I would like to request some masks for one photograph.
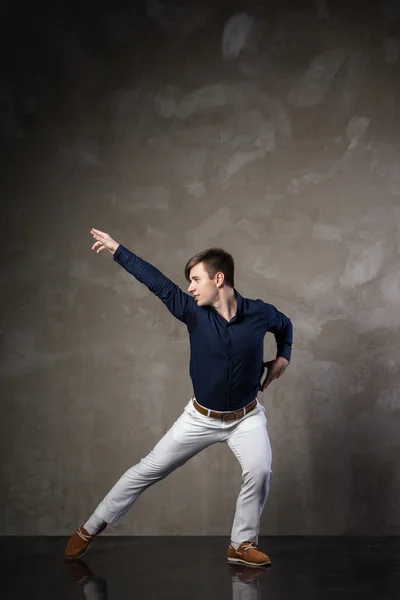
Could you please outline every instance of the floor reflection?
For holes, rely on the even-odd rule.
[[[335,600],[374,599],[398,600],[400,592],[400,538],[304,538],[294,537],[264,538],[261,544],[272,558],[272,568],[265,570],[228,564],[226,560],[227,539],[220,537],[130,537],[105,536],[99,538],[84,560],[65,563],[63,556],[66,537],[38,537],[0,538],[0,598],[6,600],[49,600],[118,599],[163,600],[296,600],[312,599]]]
[[[106,580],[99,574],[93,572],[88,563],[83,560],[78,560],[74,561],[66,561],[65,566],[69,579],[81,589],[84,597],[88,600],[108,600],[108,588]],[[271,567],[259,568],[255,568],[239,565],[234,565],[228,564],[227,566],[232,582],[232,600],[261,600],[260,589],[260,581],[269,571]]]

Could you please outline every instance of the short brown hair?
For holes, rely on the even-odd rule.
[[[234,261],[232,256],[224,250],[220,248],[210,248],[193,256],[187,263],[184,270],[185,276],[188,282],[190,282],[190,270],[196,265],[200,263],[204,263],[205,270],[206,270],[210,279],[212,279],[218,272],[222,272],[224,274],[225,282],[228,286],[234,288]]]

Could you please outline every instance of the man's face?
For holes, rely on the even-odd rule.
[[[218,288],[214,279],[210,279],[208,274],[204,267],[204,263],[200,263],[191,268],[189,276],[190,278],[190,284],[188,288],[188,292],[193,294],[194,297],[198,306],[203,306],[212,304],[218,299]]]

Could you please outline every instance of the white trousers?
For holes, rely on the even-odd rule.
[[[161,480],[199,452],[217,442],[226,442],[240,463],[242,470],[242,484],[237,501],[234,521],[230,540],[238,544],[247,541],[257,542],[261,515],[268,495],[272,456],[264,407],[258,402],[256,407],[250,413],[235,421],[227,422],[204,416],[197,411],[190,400],[183,413],[149,454],[137,464],[126,471],[99,505],[94,513],[107,523],[116,524],[126,513],[144,491],[153,484]]]

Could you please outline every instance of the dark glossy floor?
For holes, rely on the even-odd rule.
[[[268,570],[231,567],[225,562],[227,539],[219,537],[103,537],[96,539],[83,561],[64,563],[63,550],[67,539],[58,537],[25,538],[0,538],[1,570],[0,594],[1,600],[62,599],[116,600],[121,599],[180,599],[279,600],[303,598],[323,600],[338,599],[400,599],[400,538],[260,538],[260,548],[269,553],[273,564]]]

